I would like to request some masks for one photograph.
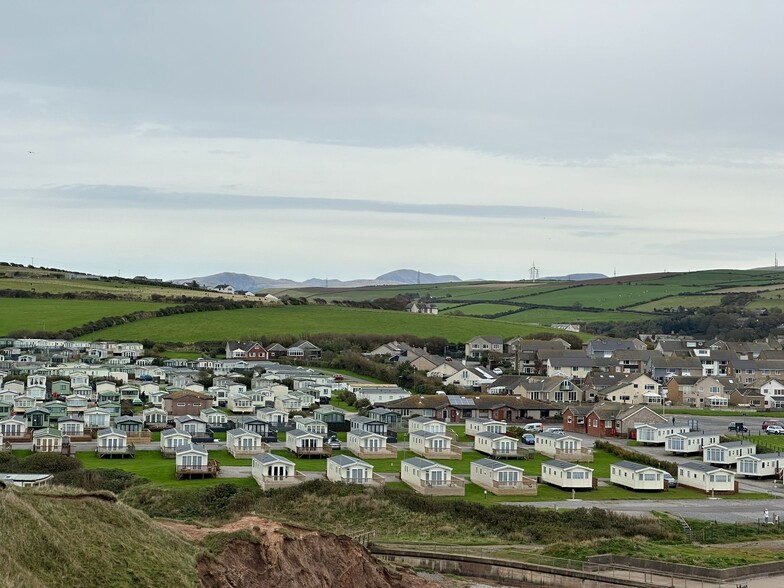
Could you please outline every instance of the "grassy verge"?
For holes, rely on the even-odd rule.
[[[682,407],[666,407],[663,411],[661,407],[655,408],[651,409],[660,414],[670,415],[677,414],[699,416],[714,416],[737,417],[765,417],[773,419],[776,418],[784,418],[784,412],[778,411],[770,412],[747,410],[702,409]]]

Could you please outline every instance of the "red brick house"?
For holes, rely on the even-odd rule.
[[[242,359],[256,361],[266,360],[270,358],[268,352],[259,342],[251,342],[229,341],[226,345],[226,359]]]
[[[201,410],[212,407],[213,398],[209,395],[184,389],[182,390],[177,390],[162,397],[163,407],[170,417],[174,417],[188,415],[200,417]]]
[[[576,406],[568,406],[563,412],[563,428],[565,432],[570,432],[587,434],[587,422],[586,417],[593,409],[593,405],[578,405]]]
[[[627,437],[635,428],[637,424],[654,424],[667,422],[666,418],[658,414],[645,405],[628,405],[606,402],[602,402],[591,409],[585,417],[585,432],[589,435],[597,437]]]

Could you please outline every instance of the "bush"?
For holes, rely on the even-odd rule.
[[[594,448],[604,450],[625,460],[639,463],[664,470],[674,476],[678,475],[676,463],[664,460],[660,460],[654,457],[638,453],[598,439],[594,444]]]
[[[150,483],[147,479],[127,471],[117,469],[97,470],[72,470],[55,474],[53,483],[80,488],[91,491],[104,490],[119,494],[136,485]]]
[[[55,453],[36,453],[17,461],[16,473],[49,473],[54,474],[82,469],[82,463],[75,458]]]

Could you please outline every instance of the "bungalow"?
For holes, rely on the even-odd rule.
[[[33,432],[33,438],[32,451],[35,453],[62,453],[64,445],[64,436],[62,432],[56,429],[47,427]]]
[[[28,428],[32,429],[36,429],[49,427],[50,421],[50,414],[49,410],[40,405],[29,409],[24,414]]]
[[[198,416],[203,408],[211,408],[213,401],[212,397],[206,394],[189,390],[176,390],[163,396],[163,407],[170,416],[183,416],[185,415]]]
[[[779,477],[784,469],[784,457],[777,453],[767,453],[739,457],[737,461],[737,474],[749,477]]]
[[[322,434],[313,433],[300,429],[294,429],[286,432],[286,448],[298,457],[326,457],[331,455],[331,448],[324,445],[324,438]]]
[[[666,437],[676,434],[691,432],[689,425],[675,425],[671,423],[655,423],[651,424],[643,423],[636,426],[636,439],[638,443],[653,445],[654,444],[665,445]]]
[[[192,437],[190,433],[186,431],[174,428],[172,429],[165,429],[161,431],[160,440],[160,448],[162,456],[171,458],[175,456],[176,448],[182,445],[192,444]]]
[[[270,453],[253,456],[252,463],[252,474],[262,490],[268,490],[286,487],[301,483],[306,480],[304,475],[296,471],[294,463],[287,459],[278,455]]]
[[[251,457],[260,453],[268,453],[271,447],[262,441],[262,437],[258,433],[252,432],[243,428],[237,428],[227,431],[226,438],[226,449],[234,458],[246,458]]]
[[[271,424],[274,426],[285,425],[288,421],[288,413],[284,411],[269,407],[256,409],[256,417],[260,420]]]
[[[208,429],[206,420],[190,415],[177,416],[174,420],[174,426],[191,434],[194,443],[212,442],[213,438],[213,433]]]
[[[27,425],[23,416],[19,415],[16,415],[0,420],[0,433],[3,437],[5,442],[16,440],[22,440],[28,437]]]
[[[179,445],[175,450],[175,475],[177,479],[199,477],[199,478],[212,477],[216,476],[219,469],[218,461],[209,459],[208,453],[204,446],[195,444]]]
[[[332,425],[342,425],[345,421],[345,413],[330,406],[324,406],[315,410],[313,413],[315,419],[325,423],[328,427]]]
[[[551,460],[542,463],[541,478],[542,482],[564,489],[570,490],[587,489],[589,490],[593,488],[593,469],[583,465],[557,460]]]
[[[563,424],[563,428],[565,432],[575,432],[585,434],[587,434],[587,425],[586,416],[592,411],[593,407],[589,405],[581,405],[579,406],[570,406],[565,409],[562,414]]]
[[[114,428],[108,428],[98,431],[97,436],[97,446],[95,450],[96,456],[100,458],[105,457],[135,457],[135,449],[133,443],[129,443],[127,432]]]
[[[383,486],[384,482],[384,478],[373,473],[373,466],[363,460],[353,457],[345,455],[332,456],[327,459],[326,476],[329,481],[364,485]]]
[[[397,447],[388,445],[386,436],[370,431],[358,429],[353,429],[347,433],[347,444],[346,448],[357,456],[370,459],[394,459],[397,455]]]
[[[568,435],[564,433],[554,433],[543,432],[536,435],[535,440],[535,450],[541,454],[556,460],[574,462],[592,462],[594,458],[592,450],[588,448],[582,448],[582,441],[579,437]]]
[[[666,437],[665,442],[665,451],[675,454],[679,454],[683,455],[701,453],[704,446],[718,443],[720,436],[717,434],[707,434],[703,432],[695,431],[696,432],[678,433]]]
[[[721,465],[730,466],[735,464],[739,458],[756,454],[756,445],[743,441],[737,441],[735,442],[716,443],[708,444],[703,446],[703,462],[715,465]]]
[[[97,407],[93,407],[86,409],[83,413],[83,417],[86,428],[93,429],[101,429],[110,427],[111,418],[111,414],[105,409]],[[78,415],[78,412],[73,414]]]
[[[301,340],[296,342],[290,347],[286,349],[286,356],[296,359],[318,359],[321,355],[321,349],[308,341],[304,340]]]
[[[507,423],[490,418],[476,417],[466,419],[465,424],[465,435],[470,437],[480,433],[488,432],[501,434],[505,434],[507,429]]]
[[[168,414],[161,408],[153,407],[142,410],[142,417],[146,426],[152,430],[157,430],[166,426],[168,419]]]
[[[243,395],[236,395],[228,398],[227,407],[232,413],[239,414],[252,414],[256,411],[252,400],[249,396]]]
[[[465,484],[463,480],[452,476],[452,468],[426,459],[414,457],[401,461],[401,469],[400,478],[418,493],[426,495],[451,496],[465,496]]]
[[[586,433],[591,436],[606,437],[625,437],[641,423],[662,423],[667,422],[667,418],[658,414],[645,405],[628,405],[616,403],[602,402],[595,406],[586,416]]]
[[[702,462],[685,462],[678,465],[678,480],[680,485],[704,491],[706,493],[722,493],[727,494],[737,492],[734,473]]]
[[[537,483],[535,478],[524,476],[524,469],[509,464],[487,458],[471,461],[470,472],[470,481],[487,491],[497,495],[516,495],[535,496],[537,492]]]
[[[488,455],[494,458],[515,458],[522,457],[519,442],[515,438],[499,433],[488,431],[474,434],[474,450],[481,453]]]
[[[668,486],[664,479],[664,471],[645,465],[629,461],[620,461],[611,465],[610,474],[610,482],[634,490],[645,490],[660,491],[665,490]]]
[[[409,434],[409,449],[413,452],[421,455],[426,458],[449,459],[461,459],[462,455],[461,447],[452,445],[452,438],[445,433],[439,433],[426,430],[419,430]]]

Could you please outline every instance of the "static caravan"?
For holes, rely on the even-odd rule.
[[[174,428],[172,429],[165,429],[161,431],[160,440],[160,449],[163,457],[174,458],[178,446],[192,444],[192,437],[190,433],[186,431]]]
[[[359,457],[371,459],[394,459],[397,455],[397,447],[388,445],[386,436],[369,431],[353,429],[347,433],[347,449]]]
[[[487,432],[499,434],[505,434],[507,431],[507,423],[503,421],[499,421],[494,419],[481,417],[474,417],[472,418],[467,418],[465,422],[465,432],[466,436],[472,437],[479,433],[485,433]]]
[[[635,490],[662,491],[668,487],[664,477],[665,472],[661,470],[645,465],[629,461],[620,461],[611,465],[610,472],[610,481],[615,484]]]
[[[665,442],[665,451],[675,454],[685,455],[690,454],[697,454],[702,452],[704,446],[712,444],[718,443],[720,436],[717,434],[708,434],[701,432],[690,432],[688,433],[679,433],[666,437]]]
[[[731,471],[720,468],[701,462],[686,462],[678,465],[678,481],[680,485],[697,489],[709,493],[733,493],[736,491],[735,486],[735,474]]]
[[[286,487],[298,484],[304,482],[306,479],[304,475],[296,471],[294,463],[287,459],[278,455],[270,453],[253,456],[252,463],[252,475],[262,489],[267,490]]]
[[[690,432],[690,427],[685,425],[674,425],[670,423],[663,423],[649,424],[639,424],[636,428],[636,438],[637,442],[650,445],[664,445],[668,436]]]
[[[315,457],[319,458],[331,455],[331,448],[324,445],[324,438],[322,434],[313,433],[300,429],[294,429],[286,432],[286,448],[299,457]]]
[[[401,480],[407,484],[420,494],[444,496],[465,496],[465,484],[463,480],[452,476],[452,468],[426,459],[414,457],[401,461]]]
[[[442,422],[428,417],[419,416],[408,419],[408,432],[412,434],[419,431],[423,431],[446,434],[446,424]]]
[[[421,455],[426,458],[447,459],[461,459],[462,451],[460,447],[452,445],[452,438],[444,433],[427,431],[423,429],[409,434],[409,449],[413,452]]]
[[[735,464],[739,458],[756,454],[756,445],[746,441],[736,441],[738,442],[715,443],[703,447],[703,462],[715,465],[721,465],[730,466]]]
[[[374,474],[372,465],[360,459],[345,455],[338,455],[327,458],[326,478],[330,481],[364,485],[382,486],[385,480],[380,476]]]
[[[555,433],[543,432],[536,435],[535,440],[535,450],[543,455],[554,459],[563,461],[588,462],[593,461],[593,454],[592,449],[582,448],[582,440],[578,437],[559,432]]]
[[[593,469],[589,467],[560,460],[552,460],[543,462],[541,472],[541,481],[563,489],[588,490],[593,489]]]
[[[535,478],[525,476],[522,468],[491,459],[484,458],[471,462],[470,481],[491,493],[498,495],[521,495],[532,496],[537,494],[537,483]]]
[[[515,458],[520,457],[520,448],[519,443],[516,439],[500,433],[489,431],[483,431],[474,433],[474,450],[476,451],[495,458]]]
[[[747,477],[755,477],[759,478],[766,477],[775,477],[779,480],[784,469],[784,457],[778,453],[768,453],[743,456],[739,458],[736,463],[737,469],[737,474]]]
[[[229,453],[236,458],[242,458],[251,457],[260,453],[265,453],[270,451],[270,446],[263,442],[261,435],[243,428],[235,428],[227,432],[226,439],[226,448]]]

